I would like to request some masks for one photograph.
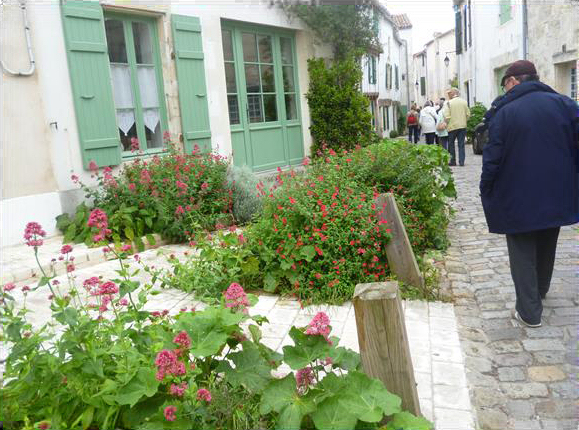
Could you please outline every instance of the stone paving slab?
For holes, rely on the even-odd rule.
[[[489,234],[480,201],[478,184],[481,170],[481,157],[472,155],[467,145],[466,167],[452,167],[459,197],[454,203],[455,217],[448,229],[451,245],[448,250],[445,265],[447,283],[454,298],[458,327],[458,332],[465,358],[467,379],[472,403],[475,408],[478,428],[482,430],[529,430],[538,429],[577,430],[579,426],[579,386],[577,382],[579,371],[578,347],[579,297],[577,273],[579,234],[576,226],[564,227],[560,233],[551,288],[544,303],[543,327],[536,329],[523,327],[510,318],[509,310],[514,307],[515,295],[508,262],[508,254],[504,235]]]
[[[453,305],[448,303],[413,301],[403,301],[408,336],[421,408],[423,415],[435,423],[437,430],[459,429],[464,430],[474,429],[474,420],[469,396],[463,356],[461,349]],[[306,326],[317,312],[326,312],[331,319],[332,335],[340,338],[340,345],[359,351],[354,311],[351,301],[340,306],[324,305],[301,307],[299,302],[274,295],[260,294],[256,305],[249,309],[250,314],[267,316],[269,322],[262,327],[263,343],[280,352],[285,345],[291,345],[292,341],[288,334],[292,325]],[[192,295],[177,290],[162,289],[147,303],[147,309],[151,311],[167,309],[174,314],[182,308],[204,308],[204,304],[196,300]],[[48,289],[44,287],[27,295],[27,305],[31,310],[33,326],[38,327],[50,320]],[[139,254],[142,262],[161,268],[170,267],[166,260],[167,255],[174,254],[176,258],[181,258],[192,249],[182,245],[165,245],[158,249],[145,251]],[[119,267],[117,260],[103,261],[80,268],[74,271],[78,286],[85,279],[92,276],[101,276],[105,279],[114,278]],[[19,289],[25,285],[32,285],[37,281],[30,279],[16,282],[18,288],[12,292],[19,303],[25,299]],[[41,254],[43,258],[50,258],[61,248],[50,241],[51,247]],[[135,277],[143,283],[150,281],[150,276],[142,271]],[[66,275],[60,275],[57,279],[60,283],[61,291],[66,291]],[[280,377],[292,370],[283,365],[274,373]],[[22,255],[22,264],[31,265],[32,252],[28,248],[29,256]],[[86,247],[75,247],[73,255],[86,252]],[[137,268],[137,263],[132,259],[128,259],[131,269]],[[4,344],[2,358],[9,350]]]

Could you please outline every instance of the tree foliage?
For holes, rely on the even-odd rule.
[[[310,79],[309,91],[306,95],[310,109],[311,122],[310,131],[314,140],[312,154],[316,154],[324,146],[337,150],[352,149],[359,144],[363,146],[371,142],[374,136],[371,123],[371,114],[368,109],[368,100],[360,90],[360,85],[362,74],[359,62],[351,58],[326,66],[323,59],[308,59],[308,68]]]
[[[326,5],[322,6],[306,5],[297,5],[285,6],[285,10],[292,16],[296,16],[306,23],[320,41],[332,46],[335,60],[346,60],[350,55],[360,56],[368,52],[381,52],[380,44],[378,38],[378,28],[375,21],[375,8],[369,4],[359,4],[357,5]]]

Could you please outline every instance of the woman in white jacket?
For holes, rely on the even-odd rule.
[[[427,101],[425,104],[423,109],[421,110],[419,122],[426,139],[426,144],[433,144],[435,140],[436,130],[437,114],[435,109],[430,101]]]

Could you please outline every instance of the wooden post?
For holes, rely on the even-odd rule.
[[[356,286],[353,299],[361,360],[364,372],[369,376],[380,379],[389,391],[401,397],[403,409],[419,417],[420,408],[410,353],[403,312],[399,295],[397,282],[383,282],[360,284]]]
[[[400,281],[414,286],[425,292],[425,284],[424,279],[420,271],[400,215],[394,195],[390,193],[379,195],[375,201],[377,213],[379,221],[385,221],[386,229],[390,229],[391,239],[386,246],[386,250],[388,262],[391,271]]]

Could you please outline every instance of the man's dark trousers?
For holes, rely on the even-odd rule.
[[[541,323],[542,306],[541,299],[545,297],[549,290],[555,257],[557,243],[560,227],[506,235],[511,272],[515,287],[516,295],[516,310],[524,321],[530,324],[537,324]]]
[[[449,131],[448,140],[448,148],[451,158],[450,165],[456,165],[455,146],[455,141],[457,138],[458,142],[459,164],[464,167],[465,159],[465,148],[466,128]]]

